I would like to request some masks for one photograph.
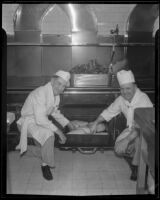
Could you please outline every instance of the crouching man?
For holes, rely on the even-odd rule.
[[[111,120],[114,117],[122,112],[126,118],[127,120],[127,127],[116,139],[114,149],[116,154],[120,156],[127,156],[131,157],[131,161],[132,173],[130,179],[135,181],[136,179],[137,181],[137,174],[139,158],[139,129],[135,123],[134,120],[134,110],[135,108],[146,107],[153,107],[153,105],[148,96],[137,87],[135,83],[135,79],[133,74],[132,71],[130,71],[122,70],[117,73],[117,79],[119,83],[121,95],[106,109],[102,112],[90,127],[90,128],[93,134],[96,129],[96,126],[101,122],[106,120],[107,121]]]
[[[52,180],[53,176],[50,168],[55,168],[54,157],[54,144],[55,134],[59,135],[60,143],[64,144],[66,142],[66,138],[62,131],[55,126],[48,118],[49,114],[58,122],[64,127],[67,126],[70,130],[74,130],[74,125],[66,118],[61,114],[58,108],[60,101],[60,95],[64,90],[66,86],[68,86],[70,78],[70,73],[65,71],[61,70],[57,72],[51,78],[50,82],[43,86],[38,87],[29,94],[22,108],[21,113],[21,118],[17,121],[17,125],[21,133],[20,141],[16,149],[20,149],[20,153],[21,155],[28,150],[32,152],[36,156],[40,158],[42,162],[41,166],[43,177],[48,180]],[[31,147],[29,144],[27,149],[27,138],[28,136],[33,138],[35,146]]]

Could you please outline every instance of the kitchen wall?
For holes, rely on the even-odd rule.
[[[8,46],[7,51],[7,88],[21,88],[36,87],[45,83],[53,73],[59,69],[69,70],[76,65],[82,64],[86,64],[92,59],[96,59],[99,64],[107,67],[109,66],[112,53],[112,47],[84,46],[35,46]],[[127,24],[127,20],[130,13],[135,6],[135,4],[89,4],[91,9],[93,10],[97,18],[98,31],[97,35],[100,42],[113,43],[113,35],[110,34],[110,31],[115,29],[117,24],[119,29],[119,36],[116,38],[122,42],[123,42],[126,31]],[[59,43],[64,44],[71,40],[71,27],[69,19],[59,6],[55,4],[45,15],[42,21],[41,27],[42,39],[44,43],[48,43],[52,44]],[[6,30],[8,38],[7,37],[8,43],[14,42],[13,18],[15,17],[14,14],[19,4],[2,4],[2,27]],[[115,47],[115,55],[113,59],[113,63],[120,60],[124,58],[124,47]]]
[[[89,4],[91,8],[95,13],[97,17],[98,21],[98,35],[106,35],[110,34],[110,30],[115,28],[118,23],[119,26],[119,34],[123,35],[125,34],[126,26],[126,22],[129,15],[131,11],[135,6],[135,4]],[[42,25],[42,33],[45,34],[70,34],[70,26],[69,21],[66,17],[64,12],[56,5],[47,15],[44,19]],[[18,4],[2,4],[2,27],[6,30],[7,34],[11,34],[10,35],[14,34],[13,25],[13,17],[16,10],[18,6]]]
[[[98,47],[94,46],[74,47],[65,46],[61,47],[49,46],[44,47],[22,46],[8,46],[7,51],[7,84],[8,88],[16,87],[18,88],[23,87],[35,87],[39,85],[44,84],[49,78],[51,74],[52,74],[60,68],[65,70],[69,70],[76,65],[81,64],[86,64],[92,59],[96,59],[99,64],[107,66],[109,65],[112,52],[112,47]],[[124,31],[125,23],[130,11],[135,6],[130,4],[126,5],[94,4],[90,4],[91,9],[95,12],[97,18],[98,24],[98,35],[101,36],[110,37],[110,30],[115,28],[117,23],[119,25],[119,33],[123,35]],[[59,41],[63,44],[67,41],[71,33],[71,28],[69,19],[63,11],[59,6],[55,4],[45,15],[44,19],[41,25],[41,32],[43,36],[43,42],[55,44],[54,43]],[[2,27],[6,30],[8,37],[8,42],[14,42],[14,26],[13,22],[14,14],[19,4],[2,4]],[[123,48],[116,48],[116,54],[114,60],[119,60],[123,58],[124,54]],[[119,18],[117,14],[116,14],[119,9]],[[112,38],[110,42],[113,40]]]

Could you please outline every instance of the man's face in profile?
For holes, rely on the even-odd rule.
[[[59,77],[57,78],[53,78],[51,82],[52,82],[52,84],[54,95],[58,95],[62,94],[67,85],[67,83],[63,78]]]

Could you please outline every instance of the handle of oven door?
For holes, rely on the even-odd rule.
[[[84,149],[80,147],[76,148],[81,152],[79,153],[86,154],[92,154],[96,152],[97,148],[95,147],[91,148],[93,149],[88,150],[84,150]],[[84,148],[87,149],[87,147]]]

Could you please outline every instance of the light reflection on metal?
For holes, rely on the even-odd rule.
[[[68,6],[69,6],[72,17],[72,32],[76,32],[80,30],[77,28],[76,22],[77,20],[77,15],[75,11],[75,9],[74,9],[72,4],[68,4]]]
[[[69,44],[56,44],[46,43],[42,43],[26,42],[13,42],[11,43],[7,43],[7,46],[87,46],[85,45],[89,46],[93,46],[98,47],[98,46],[107,47],[113,47],[113,45],[113,43],[103,43],[95,44],[85,43]],[[114,46],[117,47],[127,47],[131,46],[134,47],[138,46],[145,47],[154,47],[155,45],[155,43],[118,43],[120,44],[115,44]]]
[[[155,37],[156,32],[159,28],[159,15],[155,21],[153,28],[153,32],[152,37]]]
[[[91,9],[89,5],[85,4],[59,4],[59,7],[63,9],[66,14],[69,18],[71,23],[72,28],[72,32],[89,31],[91,31],[97,33],[98,29],[97,23],[97,19],[94,13]]]
[[[43,16],[41,18],[42,21],[52,10],[53,12],[53,8],[54,10],[56,5],[54,4],[53,6],[52,4],[50,8],[45,11],[47,12],[44,12]]]
[[[97,31],[98,33],[97,19],[90,7],[86,4],[59,4],[59,5],[64,11],[69,18],[70,20],[72,31],[72,45],[77,45],[82,43],[86,43],[93,44],[97,43]]]
[[[16,10],[13,17],[14,31],[15,29],[16,23],[17,21],[20,17],[22,13],[21,5],[19,5]]]
[[[128,19],[127,17],[125,25],[125,29],[124,33],[128,35],[128,31],[129,23],[129,17],[131,13],[136,6],[136,4],[133,4],[130,9]],[[127,37],[128,37],[128,36],[127,35]]]
[[[125,33],[124,36],[124,43],[128,43],[128,33]],[[127,47],[124,47],[124,55],[126,58],[127,54]]]
[[[58,5],[65,13],[68,18],[69,18],[72,30],[72,35],[71,35],[74,45],[76,45],[80,43],[96,43],[97,39],[98,26],[97,25],[97,19],[94,13],[89,6],[90,5],[84,4],[20,4],[20,5],[16,12],[14,20],[15,21],[14,26],[15,35],[16,41],[21,41],[21,42],[26,40],[26,34],[27,36],[27,42],[33,41],[37,42],[39,40],[41,41],[42,37],[41,32],[41,25],[44,18]],[[33,33],[35,35],[32,37]]]

